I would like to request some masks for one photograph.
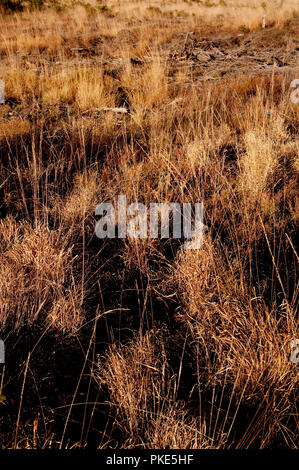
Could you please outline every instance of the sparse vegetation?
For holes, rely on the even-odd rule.
[[[272,11],[267,2],[199,1],[126,1],[52,2],[1,1],[0,32],[1,79],[5,84],[5,103],[0,106],[0,337],[6,345],[6,365],[0,365],[0,448],[172,448],[201,449],[298,447],[297,365],[290,361],[290,342],[298,337],[298,237],[299,105],[290,101],[290,82],[299,76],[298,59],[299,27],[295,1],[287,0],[279,11]],[[99,202],[115,202],[119,194],[125,194],[128,202],[203,202],[206,231],[202,248],[187,251],[179,239],[97,239],[95,208]],[[113,113],[112,108],[126,108],[128,113]],[[260,28],[266,11],[268,28]]]

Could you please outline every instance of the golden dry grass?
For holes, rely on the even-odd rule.
[[[108,10],[102,4],[69,6],[58,11],[52,8],[0,16],[1,79],[5,82],[5,104],[0,106],[0,334],[7,347],[7,365],[1,369],[0,394],[7,398],[0,406],[8,412],[0,418],[0,440],[3,448],[66,448],[94,445],[99,448],[236,448],[297,447],[298,422],[296,397],[297,367],[290,360],[290,342],[298,336],[298,239],[298,139],[299,107],[290,100],[289,84],[299,73],[294,67],[298,53],[298,14],[295,0],[286,0],[278,13],[266,2],[237,2],[153,1],[110,2]],[[202,248],[188,251],[175,240],[100,240],[95,237],[95,206],[100,202],[115,202],[119,194],[126,194],[128,202],[204,202],[206,232]],[[264,66],[249,61],[258,49]],[[121,114],[108,110],[114,107],[127,107],[130,112]],[[265,14],[268,28],[260,28]]]

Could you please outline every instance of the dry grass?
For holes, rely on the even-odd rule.
[[[7,365],[1,370],[0,391],[8,398],[1,405],[7,412],[0,419],[0,440],[3,448],[69,448],[93,445],[102,448],[204,448],[297,447],[298,424],[296,395],[297,379],[296,365],[290,361],[290,342],[298,336],[298,242],[298,139],[299,107],[290,100],[289,85],[299,71],[293,68],[298,56],[298,14],[295,0],[286,0],[278,13],[266,2],[202,2],[190,1],[151,1],[110,2],[108,11],[102,4],[80,5],[0,16],[0,45],[1,78],[5,83],[5,104],[0,107],[0,334],[6,345]],[[188,251],[176,240],[100,240],[95,237],[95,208],[99,202],[115,202],[121,193],[131,202],[203,202],[207,230],[202,248]],[[113,113],[108,108],[127,107],[128,113]],[[268,28],[260,28],[265,13]]]

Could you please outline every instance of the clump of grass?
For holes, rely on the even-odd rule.
[[[199,448],[206,449],[223,445],[226,437],[222,436],[217,443],[208,435],[207,424],[203,417],[202,421],[189,415],[183,404],[175,400],[178,379],[174,380],[171,376],[171,372],[166,354],[162,331],[151,330],[146,335],[137,337],[129,345],[111,348],[107,356],[100,361],[96,375],[99,385],[108,389],[111,403],[117,414],[117,423],[121,430],[127,437],[124,447],[129,448],[137,445],[146,448],[155,448],[192,449]],[[133,369],[132,364],[136,365]]]
[[[13,329],[18,330],[25,325],[31,325],[45,315],[45,311],[49,311],[43,320],[51,326],[67,333],[75,331],[82,321],[80,301],[80,284],[66,285],[67,276],[72,276],[74,260],[72,256],[71,247],[64,246],[64,242],[59,240],[59,235],[40,225],[33,229],[28,223],[16,224],[11,217],[1,222],[2,251],[1,256],[1,311],[0,315],[1,327],[5,330],[13,324]]]

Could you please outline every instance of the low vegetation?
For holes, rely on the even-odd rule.
[[[299,105],[290,100],[290,84],[298,75],[299,27],[295,1],[290,0],[273,10],[273,2],[201,1],[98,1],[82,2],[2,0],[0,26],[0,77],[5,85],[5,101],[0,110],[0,336],[6,347],[6,364],[0,366],[0,445],[4,448],[178,448],[197,449],[298,447],[297,366],[290,359],[292,339],[298,338],[298,235]],[[115,202],[121,193],[131,202],[203,202],[206,231],[201,249],[187,250],[177,239],[97,239],[95,207],[101,202]],[[125,108],[126,113],[114,112],[112,108]]]

